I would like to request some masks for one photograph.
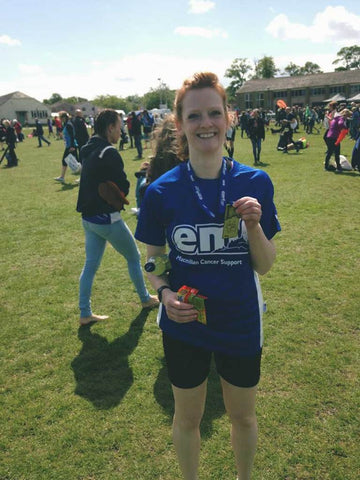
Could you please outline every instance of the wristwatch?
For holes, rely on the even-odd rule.
[[[161,303],[162,301],[162,294],[163,290],[168,289],[172,290],[171,289],[171,287],[167,285],[163,285],[157,289],[158,298]]]

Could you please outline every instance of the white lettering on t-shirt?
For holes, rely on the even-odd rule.
[[[172,233],[172,240],[178,251],[184,254],[192,255],[197,254],[203,255],[214,254],[241,254],[248,253],[248,249],[246,229],[240,227],[241,237],[226,239],[222,239],[223,224],[206,224],[202,225],[179,225],[175,227]]]

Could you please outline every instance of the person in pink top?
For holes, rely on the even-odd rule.
[[[330,157],[334,154],[335,156],[336,167],[336,171],[341,172],[342,168],[340,164],[340,143],[337,144],[337,140],[340,134],[341,130],[347,128],[347,119],[351,117],[351,111],[347,109],[343,109],[340,114],[336,116],[331,120],[329,128],[326,139],[326,141],[328,148],[325,159],[325,170],[330,171],[334,169],[329,166]]]

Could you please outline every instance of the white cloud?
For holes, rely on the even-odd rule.
[[[37,75],[43,72],[41,67],[37,65],[19,64],[18,67],[20,74],[29,75]]]
[[[186,27],[180,26],[175,29],[173,33],[183,36],[195,36],[210,39],[215,37],[228,38],[227,32],[221,29],[217,28],[190,27]]]
[[[0,35],[0,44],[4,44],[10,46],[20,46],[21,44],[20,40],[11,38],[11,37],[5,34],[4,35]]]
[[[215,2],[208,0],[189,0],[189,13],[198,14],[200,14],[205,13],[214,8],[215,8]]]
[[[331,63],[335,60],[336,56],[335,54],[317,54],[313,52],[309,54],[295,55],[291,54],[291,55],[274,56],[274,60],[276,67],[283,71],[291,62],[302,67],[306,62],[310,61],[314,63],[318,64],[323,72],[330,72],[334,71],[334,65]]]
[[[73,96],[79,96],[91,99],[98,95],[112,94],[123,97],[136,94],[142,95],[152,88],[156,88],[159,84],[159,78],[172,89],[180,88],[183,80],[198,71],[212,71],[218,75],[220,80],[224,82],[223,75],[231,62],[231,58],[214,59],[167,56],[152,54],[138,54],[140,55],[127,56],[113,62],[106,62],[94,60],[86,72],[79,74],[70,72],[49,74],[44,70],[34,70],[33,74],[30,73],[31,67],[23,69],[20,75],[17,73],[13,80],[5,81],[0,80],[0,96],[13,91],[18,90],[41,101],[45,98],[49,98],[53,92],[57,92],[64,97]],[[142,74],[146,71],[147,75]]]
[[[307,25],[300,23],[291,22],[286,14],[279,14],[272,20],[266,28],[266,31],[274,37],[283,40],[308,40],[314,43],[323,43],[331,41],[340,44],[346,42],[360,42],[360,16],[352,13],[342,6],[333,7],[329,6],[323,11],[316,14],[311,25]]]

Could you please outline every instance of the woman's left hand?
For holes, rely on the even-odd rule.
[[[252,197],[243,197],[233,202],[233,206],[236,210],[236,212],[245,223],[248,230],[255,227],[259,224],[262,214],[261,206],[257,199]]]

